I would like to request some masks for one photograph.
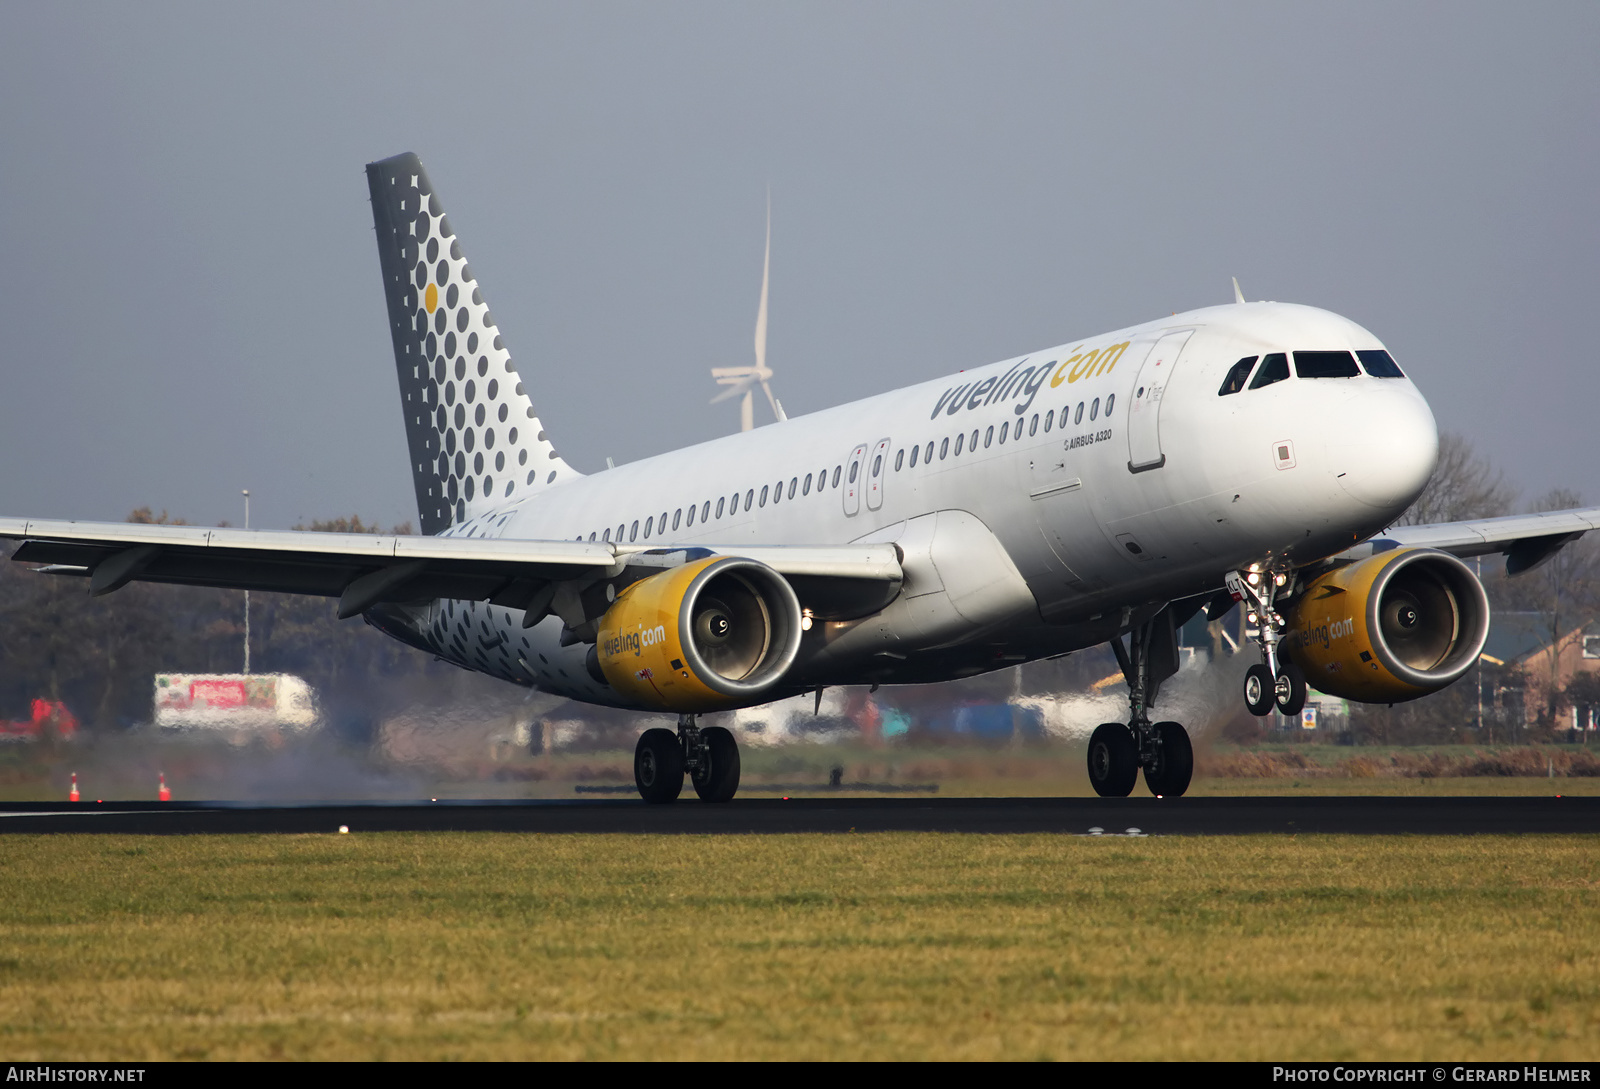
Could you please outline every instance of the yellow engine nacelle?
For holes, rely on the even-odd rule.
[[[737,557],[714,557],[684,564],[631,584],[620,593],[599,622],[596,655],[601,672],[612,688],[642,709],[700,713],[750,704],[772,689],[794,661],[800,647],[802,612],[793,588],[777,571],[756,561]]]
[[[1435,549],[1397,549],[1333,570],[1313,580],[1284,613],[1290,632],[1283,644],[1285,652],[1304,670],[1309,686],[1329,694],[1362,702],[1389,703],[1411,700],[1444,688],[1467,672],[1476,661],[1488,633],[1490,609],[1481,583],[1460,559]]]

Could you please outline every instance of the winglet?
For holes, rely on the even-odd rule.
[[[1242,304],[1246,302],[1236,276],[1232,280],[1236,303]]]

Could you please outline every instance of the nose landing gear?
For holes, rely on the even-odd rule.
[[[1276,598],[1289,583],[1292,574],[1286,569],[1253,567],[1249,570],[1230,572],[1225,580],[1230,595],[1247,609],[1249,621],[1258,626],[1257,640],[1263,664],[1252,666],[1247,672],[1243,687],[1246,706],[1252,715],[1265,716],[1275,707],[1286,716],[1298,715],[1306,703],[1307,682],[1302,669],[1295,663],[1281,659],[1277,649],[1287,624],[1275,606]]]
[[[1174,797],[1184,795],[1192,779],[1193,757],[1191,742],[1182,724],[1170,721],[1151,723],[1148,712],[1163,681],[1177,672],[1176,630],[1170,607],[1130,632],[1130,645],[1125,647],[1120,636],[1110,641],[1129,686],[1130,723],[1104,723],[1092,734],[1088,752],[1088,775],[1098,795],[1105,797],[1125,797],[1131,792],[1142,768],[1151,794]]]
[[[645,802],[660,804],[675,802],[681,793],[686,773],[700,799],[706,802],[727,802],[736,794],[740,777],[740,759],[736,738],[724,727],[698,728],[695,715],[680,715],[677,735],[665,728],[653,728],[644,732],[637,743],[634,764],[636,788]]]

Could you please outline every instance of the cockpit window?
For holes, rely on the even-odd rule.
[[[1379,378],[1405,378],[1404,374],[1386,350],[1363,350],[1356,353],[1368,375]]]
[[[1290,378],[1287,353],[1273,353],[1266,355],[1249,388],[1255,390]]]
[[[1294,355],[1296,372],[1299,378],[1340,378],[1357,377],[1360,373],[1354,358],[1349,351],[1296,351]]]
[[[1241,359],[1232,366],[1218,392],[1219,397],[1236,393],[1244,389],[1251,370],[1259,358],[1258,356],[1249,356]]]

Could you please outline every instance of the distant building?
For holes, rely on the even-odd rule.
[[[1574,685],[1574,681],[1586,677],[1592,678],[1597,699],[1576,701],[1562,713],[1568,721],[1553,724],[1586,731],[1600,727],[1600,619],[1567,628],[1559,638],[1552,641],[1549,617],[1538,613],[1501,612],[1494,615],[1481,661],[1486,701],[1509,721],[1524,726],[1537,726],[1551,703],[1551,691],[1558,693],[1557,706],[1565,702],[1564,694],[1574,687],[1580,692],[1588,685]]]

